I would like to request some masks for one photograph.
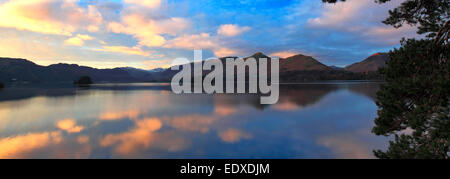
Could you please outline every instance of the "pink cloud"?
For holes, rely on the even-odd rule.
[[[249,139],[253,137],[249,134],[243,132],[237,129],[227,129],[227,130],[220,132],[219,131],[219,136],[224,142],[231,143],[235,143],[240,141],[243,139]]]
[[[79,7],[75,1],[69,0],[60,1],[54,0],[13,0],[15,1],[10,1],[0,4],[0,27],[14,28],[20,30],[24,30],[46,34],[66,35],[68,36],[79,29],[91,31],[96,31],[100,28],[98,27],[102,22],[102,16],[93,5],[86,8]]]
[[[224,24],[226,25],[221,25],[217,33],[224,36],[231,37],[239,35],[246,32],[250,30],[250,27],[241,27],[237,25],[231,24]]]
[[[162,3],[161,0],[124,0],[125,3],[133,4],[149,8],[156,8],[160,7],[161,3]]]
[[[273,57],[278,57],[285,58],[293,56],[298,54],[299,53],[288,51],[279,51],[281,52],[276,52],[269,55]]]
[[[139,14],[129,14],[122,17],[122,22],[113,22],[109,23],[108,28],[111,31],[115,33],[122,33],[131,35],[137,39],[141,45],[152,47],[158,47],[164,45],[166,39],[161,35],[166,34],[175,35],[181,32],[190,26],[190,22],[183,18],[171,18],[159,20],[148,18],[143,15]]]

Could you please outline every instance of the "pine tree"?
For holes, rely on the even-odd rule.
[[[418,26],[418,34],[425,34],[427,38],[418,40],[414,39],[402,39],[400,48],[389,51],[390,59],[387,63],[386,68],[381,70],[386,82],[377,94],[378,116],[375,120],[376,126],[372,129],[376,135],[395,136],[395,140],[390,142],[389,148],[384,152],[380,150],[374,151],[376,157],[384,159],[399,158],[423,158],[446,159],[450,158],[450,83],[450,66],[448,59],[450,51],[448,47],[449,31],[449,0],[406,0],[399,7],[389,11],[390,15],[383,23],[399,28],[405,23]],[[338,0],[323,0],[323,2],[336,3]],[[379,0],[380,4],[391,0]]]

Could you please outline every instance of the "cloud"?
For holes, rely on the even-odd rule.
[[[84,45],[84,41],[82,39],[75,37],[71,37],[73,38],[70,38],[63,42],[65,43],[63,44],[75,46],[80,46]]]
[[[218,103],[216,103],[215,106],[214,113],[219,116],[228,116],[236,114],[238,111],[238,109],[234,106],[230,105],[226,105]]]
[[[86,35],[78,34],[77,37],[83,40],[93,40],[94,38],[88,35]]]
[[[228,48],[222,47],[224,48],[217,48],[213,49],[214,53],[217,57],[233,56],[236,56],[238,52],[235,50]]]
[[[200,33],[202,34],[184,35],[180,36],[170,40],[163,46],[166,48],[174,48],[192,50],[201,49],[205,49],[212,50],[216,56],[220,57],[227,56],[236,55],[237,51],[223,46],[220,42],[218,38],[210,36],[210,34],[206,33]]]
[[[164,59],[160,60],[156,60],[146,61],[143,62],[145,66],[145,69],[149,69],[164,68],[170,68],[172,65],[172,61],[168,59]]]
[[[156,8],[160,7],[161,3],[161,0],[124,0],[125,3],[133,4],[149,8]]]
[[[95,49],[95,51],[101,51],[108,52],[121,53],[131,55],[148,56],[146,57],[151,56],[151,53],[146,51],[143,51],[141,48],[137,47],[116,46],[115,46],[103,46],[102,49]]]
[[[312,0],[301,1],[259,2],[244,3],[245,9],[257,7],[258,11],[245,12],[234,3],[222,1],[215,3],[190,3],[179,1],[167,3],[161,0],[153,1],[128,0],[110,1],[48,0],[2,0],[0,4],[0,42],[3,46],[0,50],[2,56],[26,58],[35,62],[46,65],[63,61],[86,65],[93,65],[97,68],[112,68],[125,65],[139,68],[152,67],[168,67],[169,60],[155,55],[156,50],[170,58],[187,54],[186,50],[201,49],[209,51],[205,55],[210,56],[210,50],[217,57],[246,55],[259,51],[274,52],[274,56],[286,57],[295,52],[312,52],[320,61],[330,65],[344,66],[363,59],[368,55],[378,51],[386,51],[397,45],[402,36],[410,37],[415,35],[415,28],[407,27],[395,29],[380,22],[388,15],[387,9],[397,6],[402,0],[394,0],[382,5],[374,3],[373,0],[349,0],[345,3],[327,4]],[[89,42],[76,34],[90,34],[97,42]],[[125,62],[129,55],[138,55]],[[89,44],[89,48],[78,48]],[[217,13],[224,14],[217,17]],[[238,16],[243,18],[234,19]]]
[[[80,144],[85,144],[89,142],[90,138],[89,136],[78,136],[77,138],[77,142]]]
[[[293,56],[299,54],[294,52],[288,51],[279,51],[281,52],[277,52],[270,54],[270,56],[275,57],[285,58]]]
[[[181,116],[168,119],[165,120],[169,120],[169,125],[174,128],[185,131],[190,131],[197,132],[206,133],[210,130],[210,126],[218,119],[212,116],[196,115],[185,115],[187,116]]]
[[[323,7],[322,13],[320,17],[308,19],[308,24],[316,26],[341,27],[346,26],[346,22],[360,18],[362,17],[360,15],[358,18],[357,14],[364,10],[368,10],[370,5],[375,5],[373,0],[350,0],[346,2],[339,2],[335,4],[325,4]]]
[[[405,36],[409,38],[413,37],[417,37],[420,36],[416,34],[417,30],[417,28],[412,26],[406,25],[403,26],[397,29],[390,26],[384,26],[374,27],[364,32],[363,35],[367,37],[366,39],[371,42],[376,43],[381,43],[393,45],[394,44],[398,44],[400,37],[404,37]],[[379,38],[382,37],[384,38]]]
[[[332,152],[337,155],[337,158],[344,158],[348,159],[352,158],[363,159],[368,159],[373,158],[373,154],[370,151],[372,150],[364,143],[359,141],[353,137],[345,136],[332,136],[330,137],[323,137],[318,139],[317,143],[320,145],[330,148],[331,152]]]
[[[0,51],[0,56],[7,57],[22,58],[30,60],[40,65],[44,65],[45,66],[57,63],[62,63],[75,64],[97,68],[109,68],[124,67],[128,66],[138,68],[144,68],[147,66],[144,62],[161,55],[157,53],[153,53],[150,49],[151,56],[130,56],[129,54],[114,52],[106,52],[101,46],[109,46],[97,43],[97,40],[91,41],[85,41],[84,46],[89,45],[88,47],[70,46],[64,44],[65,38],[64,36],[45,35],[45,34],[32,33],[25,31],[18,31],[14,29],[8,29],[0,28],[0,44],[4,44]],[[93,34],[88,34],[94,38],[102,38],[102,36],[96,37],[97,33]],[[115,43],[114,39],[112,43]]]
[[[284,102],[280,102],[273,106],[274,109],[281,111],[295,111],[299,109],[300,107],[300,106],[290,101],[282,101]]]
[[[126,118],[132,119],[136,119],[139,115],[140,114],[138,110],[128,110],[130,111],[118,112],[108,112],[104,113],[99,116],[99,120],[109,121],[121,119]]]
[[[99,26],[102,22],[102,17],[95,7],[90,5],[86,8],[82,8],[77,5],[75,1],[71,0],[65,0],[61,1],[55,0],[11,0],[0,4],[0,27],[14,28],[20,30],[24,30],[46,34],[52,34],[69,36],[74,32],[79,29],[91,31],[97,31]]]
[[[156,140],[154,132],[158,131],[162,126],[161,120],[150,118],[152,119],[144,119],[136,122],[136,126],[129,131],[123,133],[117,134],[110,134],[105,137],[100,141],[100,145],[105,147],[115,145],[117,145],[115,151],[120,154],[125,155],[132,154],[130,153],[135,153],[137,149],[142,148],[148,148],[153,141]]]
[[[384,24],[382,22],[385,18],[389,16],[388,9],[392,9],[398,6],[398,5],[405,0],[394,0],[388,3],[383,4],[379,4],[371,0],[349,0],[345,2],[339,2],[335,4],[326,4],[322,6],[322,12],[319,17],[311,18],[307,19],[307,25],[313,29],[336,30],[343,32],[348,32],[359,37],[362,40],[377,44],[390,45],[398,44],[399,40],[403,37],[417,37],[416,32],[416,27],[412,27],[408,25],[398,29]]]
[[[237,25],[231,24],[224,24],[226,25],[221,25],[217,32],[219,35],[228,36],[226,37],[231,37],[239,35],[250,30],[252,28],[245,26],[246,27],[241,27]]]
[[[77,133],[81,132],[84,128],[83,126],[77,126],[75,120],[73,119],[64,119],[66,120],[58,121],[56,125],[56,126],[60,129],[65,131],[69,133]]]
[[[208,33],[203,33],[199,34],[189,35],[184,35],[173,39],[167,42],[164,46],[164,47],[169,48],[178,48],[194,50],[195,49],[209,49],[214,48],[216,43],[211,37]]]
[[[45,132],[41,133],[31,133],[17,136],[13,137],[9,137],[0,139],[0,158],[4,159],[11,158],[22,158],[25,153],[33,151],[37,149],[43,148],[49,145],[54,144],[60,143],[62,141],[62,137],[61,132]]]
[[[84,35],[78,34],[77,36],[70,38],[64,41],[65,44],[68,45],[76,46],[80,46],[84,45],[84,41],[87,40],[93,40],[94,38],[88,35]]]
[[[164,34],[175,35],[181,32],[186,29],[189,25],[189,21],[183,18],[172,18],[153,20],[155,19],[148,18],[143,15],[137,14],[131,14],[123,16],[121,23],[115,22],[109,23],[108,28],[111,31],[115,33],[122,33],[131,35],[138,40],[140,45],[151,47],[159,47],[163,45],[167,40],[162,36]]]
[[[227,130],[219,132],[219,137],[225,142],[230,143],[234,143],[238,142],[243,139],[250,139],[252,136],[249,134],[243,132],[237,129],[227,129]]]
[[[14,57],[25,58],[31,60],[37,60],[46,59],[50,57],[55,57],[60,59],[63,54],[59,51],[60,45],[57,46],[52,43],[47,43],[50,41],[44,37],[37,37],[36,38],[37,34],[28,35],[28,33],[20,32],[16,32],[12,29],[7,29],[9,30],[4,30],[0,32],[0,44],[3,46],[0,49],[0,56],[9,57]]]

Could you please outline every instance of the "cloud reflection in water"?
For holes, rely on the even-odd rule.
[[[73,92],[55,97],[41,96],[27,98],[0,100],[0,113],[7,114],[0,116],[0,158],[223,158],[365,158],[372,157],[371,149],[382,148],[384,140],[370,134],[373,119],[376,114],[376,107],[372,99],[373,91],[369,84],[360,87],[355,84],[306,84],[281,88],[280,103],[271,106],[259,105],[259,96],[247,95],[175,95],[165,90],[150,90],[142,86],[116,90],[104,86],[79,92]],[[38,111],[32,120],[18,121],[26,111]],[[58,109],[47,108],[44,106],[51,106]]]

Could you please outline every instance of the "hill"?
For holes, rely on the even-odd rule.
[[[366,59],[360,62],[356,63],[353,64],[346,67],[345,70],[350,71],[356,73],[363,73],[374,72],[378,71],[379,68],[385,67],[387,60],[388,62],[389,56],[387,53],[377,53],[372,55]]]
[[[299,54],[294,56],[283,59],[280,59],[280,82],[285,83],[308,82],[312,81],[329,80],[365,80],[372,79],[372,76],[368,76],[363,74],[359,74],[347,71],[341,69],[337,70],[327,66],[318,61],[312,57]],[[167,82],[179,71],[172,71],[170,68],[160,73],[155,73],[153,77],[157,81],[162,81]],[[258,52],[251,56],[242,59],[246,60],[250,58],[254,58],[257,60],[261,58],[266,58],[270,61],[272,58],[260,52]],[[224,57],[219,59],[223,64],[224,72],[225,70],[225,64],[227,58],[239,58],[237,57]],[[211,71],[204,71],[202,75],[205,76]],[[192,69],[195,63],[190,63]],[[271,71],[269,63],[268,70]],[[248,79],[247,75],[245,79]],[[270,74],[268,77],[270,78]]]
[[[149,75],[133,73],[129,70],[120,68],[112,69],[99,69],[73,64],[56,64],[48,66],[41,66],[24,59],[4,58],[0,58],[0,81],[9,82],[19,81],[24,82],[71,82],[83,76],[90,76],[94,82],[140,82],[149,80]]]
[[[172,78],[179,71],[173,71],[169,68],[165,69],[145,70],[128,67],[109,69],[99,69],[73,64],[56,64],[48,66],[41,66],[24,59],[0,58],[0,82],[12,82],[16,81],[25,82],[72,82],[83,76],[89,76],[95,82],[170,82]],[[300,54],[285,58],[280,59],[280,82],[290,83],[293,82],[304,82],[326,80],[366,80],[381,79],[380,75],[376,72],[380,67],[384,67],[389,55],[385,53],[377,53],[358,63],[353,64],[345,68],[345,69],[327,66],[310,56]],[[243,59],[245,60],[252,57],[256,59],[265,58],[271,60],[270,57],[260,52]],[[225,66],[226,58],[239,58],[237,57],[224,57],[219,59]],[[211,71],[203,71],[203,77]],[[268,68],[270,74],[270,64]],[[190,67],[193,68],[193,62]]]
[[[312,57],[299,54],[285,59],[280,59],[280,72],[302,71],[328,71],[333,69],[321,63]]]

